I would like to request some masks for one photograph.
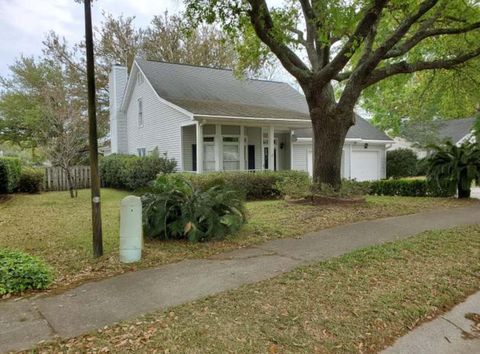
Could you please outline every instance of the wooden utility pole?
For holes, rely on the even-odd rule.
[[[93,246],[93,253],[95,258],[99,257],[103,255],[102,225],[101,218],[100,185],[98,162],[98,149],[97,132],[96,109],[95,77],[94,68],[93,36],[92,31],[91,4],[91,0],[84,0],[85,18],[85,32],[86,54],[87,75],[88,97],[89,136],[90,165],[91,177],[91,191]]]

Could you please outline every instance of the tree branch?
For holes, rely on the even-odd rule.
[[[424,0],[420,5],[416,13],[407,18],[403,21],[401,23],[395,32],[381,45],[375,50],[368,60],[368,65],[369,69],[375,66],[383,59],[385,54],[401,40],[414,24],[437,4],[439,0]]]
[[[416,33],[402,44],[402,45],[391,49],[384,57],[384,59],[393,58],[401,56],[405,54],[410,50],[417,45],[422,41],[428,38],[445,35],[453,35],[467,33],[475,30],[480,29],[480,22],[476,22],[464,27],[458,28],[440,28],[420,31]]]
[[[309,59],[312,65],[312,69],[315,71],[320,69],[322,60],[321,45],[318,40],[318,32],[319,28],[318,23],[318,18],[315,13],[309,1],[310,0],[299,0],[301,6],[305,21],[307,37],[306,36],[305,46],[307,53]]]
[[[380,16],[382,11],[388,2],[390,0],[375,0],[373,6],[369,9],[365,11],[365,14],[358,24],[354,32],[347,41],[333,60],[322,69],[319,75],[319,80],[331,80],[338,72],[342,70],[349,61],[354,53],[361,45],[366,37],[370,32],[372,28]]]
[[[363,84],[363,89],[391,76],[399,74],[405,74],[428,70],[439,69],[449,69],[455,67],[475,58],[480,57],[480,47],[475,50],[449,59],[442,59],[430,61],[425,61],[413,63],[410,63],[403,61],[374,70],[368,78]]]
[[[247,0],[251,6],[249,13],[250,19],[255,31],[258,36],[270,49],[278,58],[287,71],[288,71],[301,82],[306,80],[311,75],[311,71],[299,57],[284,43],[275,36],[273,20],[267,6],[265,0]]]
[[[366,42],[366,51],[349,77],[338,103],[338,110],[344,110],[353,109],[354,106],[363,88],[363,82],[369,78],[371,72],[380,62],[385,54],[403,38],[413,25],[437,4],[439,0],[424,0],[419,6],[417,11],[403,20],[395,31],[375,50],[371,54],[368,52],[370,43]],[[370,32],[374,30],[376,23],[374,23]]]

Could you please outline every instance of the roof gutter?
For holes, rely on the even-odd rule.
[[[311,120],[309,119],[296,119],[278,118],[274,118],[268,117],[270,118],[262,117],[256,117],[234,116],[230,116],[214,115],[198,114],[194,114],[195,119],[196,118],[202,118],[223,119],[230,119],[251,120],[260,120],[276,122],[289,122],[293,123],[304,122],[309,122],[310,124]]]
[[[373,140],[369,139],[353,138],[347,138],[346,137],[345,142],[350,142],[354,143],[358,142],[376,144],[374,143],[385,144],[393,142],[390,140]],[[312,138],[306,137],[296,138],[297,143],[298,142],[311,142],[312,140]]]

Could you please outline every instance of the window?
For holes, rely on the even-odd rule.
[[[240,162],[239,141],[239,137],[223,137],[223,170],[240,170]]]
[[[144,123],[143,116],[143,103],[142,98],[139,98],[138,101],[138,125],[139,127],[143,127]]]
[[[214,137],[212,136],[207,136],[205,137],[204,138],[204,157],[203,155],[204,163],[204,171],[214,171],[215,169],[215,148]]]
[[[268,164],[269,158],[269,139],[263,139],[263,152],[264,156],[263,167],[265,169],[269,169],[269,162]],[[278,142],[277,138],[274,138],[274,170],[277,170],[277,148]]]
[[[139,157],[145,157],[146,155],[146,148],[137,148],[137,153]]]

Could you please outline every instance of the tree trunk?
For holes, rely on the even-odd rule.
[[[304,93],[307,89],[306,95],[310,110],[310,116],[312,121],[313,133],[313,179],[315,183],[321,183],[330,185],[335,189],[339,188],[341,184],[341,160],[345,137],[350,127],[354,121],[354,116],[353,109],[349,110],[348,109],[338,110],[336,104],[333,89],[330,84],[320,90],[313,86],[304,88]]]
[[[331,185],[334,189],[338,189],[341,184],[341,161],[343,148],[346,135],[349,128],[345,123],[345,119],[340,116],[335,116],[321,115],[321,118],[312,119],[313,133],[313,178],[316,183],[322,183]]]
[[[457,185],[458,191],[458,197],[459,199],[470,198],[471,193],[471,189],[470,187],[471,183],[470,183],[468,188],[464,188],[464,183],[463,178],[461,175]]]
[[[75,182],[71,174],[70,168],[66,166],[65,171],[67,176],[68,186],[70,194],[70,197],[73,198],[77,197],[78,195],[75,184]]]

